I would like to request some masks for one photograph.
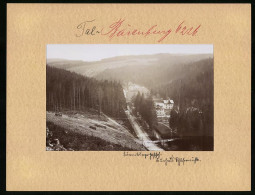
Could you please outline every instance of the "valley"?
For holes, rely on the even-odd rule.
[[[190,150],[209,150],[214,146],[211,144],[207,147],[198,140],[208,139],[210,141],[213,134],[213,109],[211,105],[213,98],[213,56],[210,54],[183,55],[158,53],[153,55],[143,55],[121,56],[103,59],[99,61],[88,62],[75,60],[53,59],[47,59],[47,123],[64,129],[71,132],[85,137],[84,139],[87,144],[81,143],[82,147],[76,147],[76,150]],[[165,100],[172,99],[174,103],[171,109],[173,113],[170,118],[166,118],[162,121],[156,114],[155,98]],[[54,114],[59,112],[63,114],[61,117]],[[65,113],[72,112],[77,114],[71,115]],[[92,142],[98,143],[96,147]],[[61,136],[64,141],[66,136]],[[92,115],[89,111],[94,110]],[[93,115],[93,119],[89,118]]]

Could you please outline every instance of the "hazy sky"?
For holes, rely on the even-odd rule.
[[[58,58],[74,60],[93,61],[97,61],[102,59],[107,58],[118,56],[129,55],[141,55],[163,53],[186,54],[201,54],[208,53],[213,54],[213,45],[205,44],[191,44],[187,45],[181,44],[139,44],[48,44],[47,47],[47,59],[54,58]]]

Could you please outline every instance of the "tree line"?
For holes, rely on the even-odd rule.
[[[165,84],[158,85],[157,87],[153,87],[151,90],[154,95],[158,95],[164,98],[169,97],[174,100],[175,104],[175,108],[171,113],[170,123],[170,127],[178,129],[184,133],[189,134],[195,133],[201,130],[200,134],[213,135],[213,117],[214,113],[213,104],[214,91],[213,74],[213,59],[206,59],[191,64],[183,65],[179,67],[179,73],[184,76]]]
[[[100,115],[101,111],[109,115],[114,117],[118,117],[123,114],[123,108],[126,107],[126,103],[121,84],[115,81],[100,81],[71,72],[65,70],[52,67],[46,65],[46,108],[48,111],[75,110],[79,110],[84,111],[90,108],[96,109]]]
[[[146,97],[145,98],[143,93],[142,96],[139,91],[137,95],[133,97],[132,101],[134,105],[135,109],[135,113],[137,114],[137,111],[141,116],[145,121],[146,121],[150,128],[152,128],[157,124],[157,120],[156,111],[154,106],[154,102],[153,101],[152,96]]]

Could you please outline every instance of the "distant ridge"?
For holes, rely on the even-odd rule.
[[[119,56],[107,58],[103,59],[99,61],[91,61],[93,62],[87,61],[78,60],[58,59],[47,59],[47,65],[67,70],[91,77],[94,77],[99,74],[106,70],[130,66],[156,66],[164,64],[172,65],[175,64],[181,64],[193,62],[198,61],[204,59],[213,58],[213,54],[182,54],[160,53],[150,55],[135,55]]]

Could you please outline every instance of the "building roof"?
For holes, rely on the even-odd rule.
[[[170,104],[174,104],[174,101],[170,99],[163,100],[162,98],[155,98],[152,100],[156,103]]]
[[[175,102],[173,100],[169,99],[168,100],[164,100],[164,103],[167,104],[173,104]]]

